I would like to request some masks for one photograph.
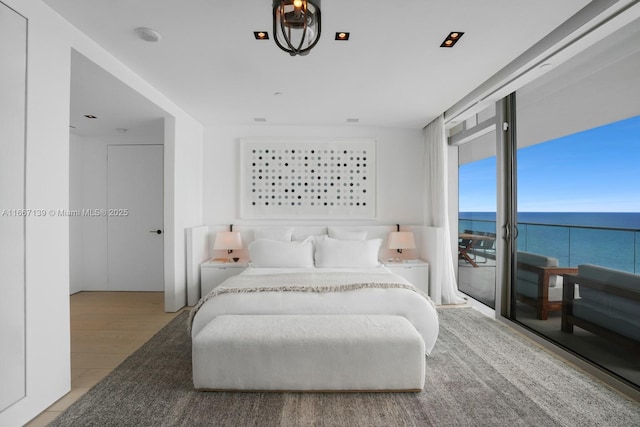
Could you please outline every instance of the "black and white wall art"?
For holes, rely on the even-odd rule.
[[[240,214],[241,218],[292,219],[300,218],[309,219],[374,219],[376,215],[376,144],[374,139],[310,139],[288,140],[242,139],[240,152]]]

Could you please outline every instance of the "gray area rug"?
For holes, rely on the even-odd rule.
[[[640,426],[640,405],[629,400],[535,346],[507,327],[469,308],[439,309],[441,325],[440,334],[433,354],[426,359],[426,387],[421,393],[255,393],[199,392],[192,389],[191,342],[185,331],[186,313],[181,314],[49,425],[58,426],[367,426]]]

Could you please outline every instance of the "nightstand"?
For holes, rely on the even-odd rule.
[[[385,262],[384,265],[394,273],[403,277],[422,291],[428,294],[429,288],[429,264],[423,260],[410,260],[412,261],[398,262]]]
[[[201,297],[208,293],[226,279],[242,272],[248,265],[248,260],[242,260],[242,259],[237,262],[222,262],[210,260],[200,264],[201,281],[200,288]]]

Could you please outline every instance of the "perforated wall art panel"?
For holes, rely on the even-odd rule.
[[[376,212],[376,151],[375,140],[369,139],[337,140],[306,140],[292,141],[270,140],[241,140],[240,216],[244,218],[264,218],[279,219],[310,218],[374,219]]]

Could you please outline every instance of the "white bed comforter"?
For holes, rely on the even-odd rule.
[[[195,337],[212,319],[219,315],[230,314],[382,314],[403,316],[413,324],[425,341],[425,353],[429,355],[435,344],[439,329],[437,312],[429,298],[403,278],[382,267],[371,269],[266,269],[249,267],[239,275],[226,280],[201,300],[192,313],[191,336]]]

